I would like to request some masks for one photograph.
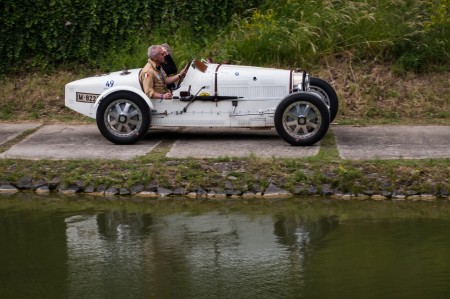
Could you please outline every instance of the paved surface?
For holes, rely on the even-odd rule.
[[[377,126],[361,127],[340,126],[332,128],[334,133],[337,145],[341,158],[350,160],[373,159],[413,159],[436,158],[450,158],[450,126]]]
[[[267,158],[273,157],[286,158],[290,158],[310,156],[316,155],[320,149],[319,144],[308,147],[294,147],[282,140],[274,130],[229,129],[205,128],[186,128],[179,134],[178,138],[167,155],[169,157],[183,158],[187,157],[202,158],[227,157],[247,157],[251,155]]]
[[[40,126],[40,124],[38,123],[22,124],[4,124],[0,123],[0,145],[1,145],[15,138],[27,130],[36,128]]]
[[[163,139],[168,138],[175,141],[167,156],[179,158],[238,157],[246,157],[250,156],[288,158],[311,156],[316,155],[320,148],[320,143],[310,147],[294,147],[281,140],[273,130],[187,128],[159,129],[152,129],[142,141],[134,145],[114,145],[102,137],[95,124],[89,125],[72,125],[62,124],[43,126],[23,140],[16,143],[0,154],[0,158],[20,158],[33,160],[40,159],[119,159],[126,160],[147,154],[157,146]],[[331,126],[340,155],[344,159],[356,160],[367,159],[397,159],[450,158],[450,126],[373,126],[367,127]],[[39,127],[39,124],[10,124],[0,123],[0,145],[15,138],[26,130]]]
[[[64,160],[81,158],[90,159],[120,159],[125,160],[132,159],[140,155],[144,155],[150,151],[158,144],[159,140],[151,140],[147,139],[137,144],[128,146],[115,145],[106,140],[99,132],[96,125],[78,125],[74,126],[64,125],[45,125],[22,141],[16,144],[6,151],[0,154],[0,158],[19,158],[35,160],[40,159]],[[4,124],[0,130],[3,131]]]

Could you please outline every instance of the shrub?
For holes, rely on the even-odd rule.
[[[219,27],[225,26],[234,13],[239,13],[258,4],[260,0],[243,1],[231,0],[221,2],[206,0],[191,1],[181,0],[109,1],[91,0],[28,0],[18,1],[13,0],[0,2],[0,31],[2,38],[0,42],[0,73],[37,68],[45,68],[59,65],[63,63],[88,63],[96,65],[99,59],[103,59],[108,55],[127,55],[134,54],[133,50],[136,45],[136,41],[144,40],[154,33],[159,31],[162,36],[171,36],[182,25],[188,23],[197,38],[217,31]]]
[[[430,1],[394,1],[390,0],[340,1],[321,0],[301,1],[285,1],[274,1],[253,11],[251,16],[243,19],[235,18],[228,31],[224,32],[216,44],[215,49],[223,59],[233,58],[247,64],[263,64],[300,66],[307,67],[328,56],[351,56],[354,60],[373,59],[397,60],[409,70],[420,71],[428,63],[449,63],[449,45],[448,18],[442,17],[443,14],[448,16],[448,11],[442,12],[444,5],[430,5]],[[442,3],[450,0],[441,0]]]

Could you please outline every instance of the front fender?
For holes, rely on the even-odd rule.
[[[298,94],[306,94],[311,95],[319,99],[325,103],[325,101],[324,99],[319,93],[311,91],[298,91],[291,93],[286,96],[280,101],[276,107],[272,108],[271,108],[274,112],[278,106],[279,105],[286,99],[293,96],[293,95]]]
[[[295,93],[299,93],[304,94],[309,94],[314,96],[322,100],[323,101],[325,101],[323,97],[318,93],[313,91],[302,91],[298,92]],[[293,95],[291,94],[285,97],[290,97],[288,96]]]
[[[136,94],[142,98],[147,104],[149,106],[150,110],[154,109],[153,103],[151,101],[145,93],[141,90],[137,88],[129,86],[116,86],[118,87],[113,87],[106,90],[102,93],[100,94],[95,103],[93,107],[95,111],[96,111],[101,101],[109,95],[116,92],[121,91],[127,91]]]

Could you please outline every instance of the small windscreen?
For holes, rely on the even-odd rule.
[[[207,65],[201,61],[199,60],[195,60],[193,64],[193,67],[204,73],[206,71],[207,67]]]

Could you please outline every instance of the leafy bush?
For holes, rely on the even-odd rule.
[[[133,55],[136,43],[157,32],[164,36],[171,36],[182,25],[189,24],[197,38],[211,33],[226,25],[233,14],[243,12],[247,8],[259,4],[260,0],[243,1],[237,0],[227,0],[219,2],[207,0],[190,1],[182,0],[107,1],[93,0],[27,0],[19,1],[0,1],[0,31],[2,38],[0,42],[0,73],[60,65],[62,63],[87,63],[96,65],[99,60],[111,54],[116,58],[120,55]]]
[[[320,0],[302,1],[269,1],[266,5],[254,10],[251,16],[244,19],[235,18],[228,31],[223,33],[214,48],[220,59],[232,59],[248,64],[284,66],[288,65],[309,67],[327,56],[338,57],[342,55],[349,56],[356,60],[370,59],[399,60],[407,70],[419,71],[428,63],[449,63],[449,57],[448,4],[449,0],[433,1],[374,0],[346,1]]]
[[[422,23],[418,30],[414,32],[414,38],[409,39],[408,42],[404,43],[398,52],[399,57],[394,66],[394,71],[401,73],[408,71],[422,72],[431,69],[429,68],[437,69],[441,68],[444,71],[448,70],[450,61],[450,0],[441,0],[439,1],[425,1],[424,6],[425,10],[429,12],[426,16],[422,16]]]
[[[6,71],[39,67],[41,68],[66,62],[93,62],[108,49],[130,48],[129,37],[137,33],[145,23],[146,14],[141,13],[148,10],[148,3],[144,1],[139,1],[55,0],[48,1],[38,0],[25,0],[21,1],[2,1],[0,17],[4,22],[1,27],[0,53],[3,58],[0,63],[1,70]]]
[[[225,0],[221,1],[201,0],[194,1],[180,0],[109,1],[91,0],[22,0],[0,1],[0,56],[0,74],[29,69],[42,69],[63,64],[85,64],[106,69],[141,66],[146,60],[146,49],[151,44],[166,42],[172,45],[179,62],[184,62],[196,55],[213,56],[218,60],[232,60],[239,63],[261,65],[309,67],[326,57],[349,56],[356,60],[377,59],[397,61],[395,68],[400,72],[412,70],[418,72],[425,70],[431,65],[449,66],[450,58],[450,35],[449,14],[450,0],[356,0],[352,1],[322,0],[301,1],[297,0]]]

